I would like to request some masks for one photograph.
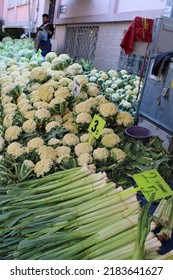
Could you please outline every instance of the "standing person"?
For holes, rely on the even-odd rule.
[[[52,25],[49,21],[49,16],[48,14],[44,14],[42,15],[43,21],[42,25],[38,28],[37,29],[37,35],[38,33],[38,32],[42,30],[46,30],[47,34],[45,35],[47,35],[47,39],[46,40],[38,39],[39,40],[37,50],[38,52],[38,49],[41,49],[42,53],[42,56],[45,57],[47,53],[49,53],[50,52],[52,47],[50,39],[51,39],[54,33],[54,29],[55,31],[53,24]]]

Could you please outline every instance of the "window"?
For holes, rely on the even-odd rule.
[[[28,4],[29,0],[17,0],[17,4],[16,5],[18,6],[26,4]]]

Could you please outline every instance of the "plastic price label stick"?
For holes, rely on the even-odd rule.
[[[98,115],[96,114],[95,114],[92,120],[88,129],[88,130],[92,136],[96,138],[97,139],[98,139],[106,123],[106,121]]]
[[[143,194],[148,201],[150,200],[151,195],[155,194],[154,196],[154,200],[156,200],[164,198],[173,194],[173,192],[171,189],[156,169],[152,169],[150,170],[133,175],[133,178],[139,187],[138,190],[140,189]]]
[[[77,81],[77,80],[74,79],[73,84],[72,91],[75,96],[78,96],[80,92],[81,86]]]

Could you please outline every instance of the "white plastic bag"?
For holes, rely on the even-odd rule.
[[[37,39],[40,40],[47,41],[48,37],[48,34],[46,30],[44,29],[39,31],[38,31],[37,35]]]

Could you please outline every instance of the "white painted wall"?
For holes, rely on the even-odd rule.
[[[109,0],[81,0],[61,0],[61,5],[67,5],[67,13],[65,14],[60,14],[60,18],[74,17],[83,16],[92,16],[97,15],[104,14],[108,12],[109,2]]]
[[[146,1],[138,0],[120,0],[118,1],[117,12],[121,13],[124,12],[140,11],[151,10],[155,10],[164,9],[166,5],[167,0],[144,0]]]

